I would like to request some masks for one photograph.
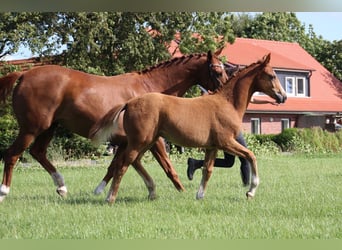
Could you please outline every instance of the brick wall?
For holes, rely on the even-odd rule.
[[[289,119],[289,124],[291,128],[296,127],[297,116],[296,115],[280,114],[250,114],[246,113],[243,119],[243,121],[242,128],[244,132],[251,133],[251,121],[254,117],[260,120],[261,131],[261,134],[277,134],[282,132],[282,119]]]

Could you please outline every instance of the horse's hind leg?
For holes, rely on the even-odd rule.
[[[217,154],[217,149],[208,150],[207,148],[205,155],[204,165],[203,168],[202,173],[202,177],[199,189],[196,196],[197,199],[203,199],[205,194],[205,192],[207,185],[212,173],[216,156]]]
[[[116,199],[120,183],[123,176],[126,172],[128,168],[129,165],[137,159],[139,152],[134,150],[135,151],[127,151],[119,155],[117,155],[117,157],[114,162],[113,169],[113,175],[112,184],[107,196],[106,201],[110,203],[114,203]]]
[[[170,160],[167,155],[163,138],[159,137],[155,144],[154,144],[150,150],[155,158],[163,169],[166,174],[170,180],[171,180],[178,191],[184,191],[185,189],[180,180],[177,173],[174,168]]]
[[[141,163],[141,157],[137,158],[132,164],[135,169],[142,178],[147,188],[149,193],[148,197],[151,201],[152,200],[156,199],[156,194],[154,181],[153,180]]]
[[[8,149],[5,153],[4,156],[4,163],[5,163],[2,183],[0,187],[0,202],[4,200],[5,196],[9,194],[11,182],[12,177],[13,169],[18,159],[22,154],[27,147],[31,144],[35,137],[33,134],[31,134],[20,132],[18,136],[14,142]]]
[[[30,153],[43,167],[51,176],[54,182],[57,187],[57,190],[56,190],[58,194],[64,197],[67,193],[67,189],[65,185],[63,176],[62,176],[47,158],[46,156],[47,152],[47,148],[53,136],[56,126],[57,125],[53,125],[48,129],[46,130],[37,137],[32,146],[30,150]]]
[[[104,176],[102,180],[96,188],[95,187],[94,194],[97,195],[101,194],[108,183],[113,176],[114,167],[115,167],[116,158],[122,154],[123,154],[124,151],[126,147],[126,143],[124,146],[122,143],[122,145],[118,147],[112,160],[108,168],[107,169],[106,175]]]

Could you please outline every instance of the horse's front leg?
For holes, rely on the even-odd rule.
[[[206,188],[211,175],[213,170],[215,159],[217,155],[217,149],[210,149],[212,150],[207,149],[205,153],[205,157],[204,164],[202,172],[202,177],[199,189],[196,196],[197,199],[203,199],[204,197]]]
[[[247,199],[252,198],[255,196],[256,191],[259,184],[259,178],[258,174],[257,161],[255,156],[253,152],[243,146],[236,141],[236,140],[232,139],[228,144],[230,146],[228,146],[223,150],[225,151],[246,159],[250,162],[251,166],[252,174],[250,187],[249,191],[246,192]]]
[[[250,162],[252,167],[252,176],[250,188],[248,192],[246,193],[247,199],[252,198],[255,196],[256,190],[259,184],[258,170],[257,165],[257,161],[255,156],[253,152],[251,151],[250,150],[247,158]]]

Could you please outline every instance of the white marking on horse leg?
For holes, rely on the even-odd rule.
[[[10,187],[7,186],[3,184],[0,186],[0,194],[7,195],[8,195],[10,191]]]
[[[196,198],[196,199],[200,200],[198,199],[203,199],[205,194],[204,191],[203,185],[201,182],[199,189],[197,193]]]
[[[0,186],[0,202],[2,202],[9,193],[10,191],[10,187],[7,186],[3,184]]]
[[[56,190],[59,195],[63,197],[66,197],[67,193],[67,189],[66,186],[60,186],[62,187],[58,187],[57,190]]]
[[[64,179],[62,175],[60,173],[56,172],[54,173],[52,173],[51,176],[53,180],[55,185],[60,187],[61,186],[65,186]]]
[[[104,190],[104,188],[105,188],[107,184],[106,182],[102,180],[99,185],[95,188],[94,193],[96,195],[97,195],[101,194]]]
[[[253,198],[255,196],[256,190],[259,184],[259,178],[253,174],[252,175],[251,185],[249,190],[246,194],[248,199],[249,198]]]
[[[67,191],[67,187],[65,185],[63,176],[60,173],[56,172],[54,173],[52,173],[51,176],[54,182],[57,187],[56,191],[57,191],[58,194],[64,197],[65,195],[66,197]]]

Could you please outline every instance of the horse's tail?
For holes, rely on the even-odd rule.
[[[6,101],[6,99],[12,91],[15,84],[18,79],[22,76],[24,72],[12,72],[14,73],[7,74],[7,75],[0,78],[0,103]]]
[[[123,105],[120,105],[116,106],[110,110],[107,114],[92,126],[89,133],[89,137],[92,141],[93,143],[97,145],[105,141],[110,138],[113,133],[114,135],[118,128],[119,119],[120,113],[126,109],[126,104]]]

